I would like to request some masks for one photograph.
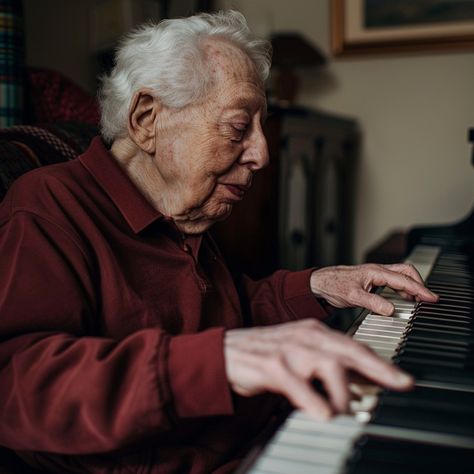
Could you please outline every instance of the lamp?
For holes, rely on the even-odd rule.
[[[321,66],[327,62],[326,57],[318,48],[311,44],[298,32],[280,32],[271,35],[271,42],[273,50],[273,54],[272,65],[279,70],[273,82],[274,87],[273,92],[276,98],[281,105],[288,105],[293,103],[298,91],[299,81],[295,69],[301,67],[310,67]]]

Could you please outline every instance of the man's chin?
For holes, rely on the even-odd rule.
[[[216,223],[224,220],[228,218],[232,211],[232,205],[228,204],[225,209],[221,209],[217,212],[211,215],[204,215],[198,218],[195,218],[191,220],[185,220],[175,221],[176,225],[181,232],[188,234],[200,234],[208,230],[212,225]]]

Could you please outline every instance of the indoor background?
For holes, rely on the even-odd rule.
[[[335,58],[331,54],[330,39],[331,29],[329,0],[215,0],[214,6],[218,8],[235,8],[243,12],[255,33],[269,35],[283,31],[299,32],[329,58],[324,68],[311,68],[300,72],[302,84],[296,99],[296,104],[358,120],[362,138],[360,155],[356,176],[354,251],[355,261],[362,261],[366,252],[393,231],[422,223],[446,223],[460,219],[471,210],[474,196],[474,170],[470,161],[471,150],[467,138],[468,127],[474,127],[474,49],[445,52],[435,50],[403,54],[392,53]],[[117,13],[116,24],[108,25],[111,31],[97,31],[97,21],[101,19],[100,0],[24,0],[26,39],[26,57],[28,65],[58,70],[90,92],[96,93],[97,54],[115,32],[153,12],[154,2],[146,0],[141,11],[134,10],[139,2],[116,1],[125,9]],[[172,4],[178,14],[191,2],[178,2]],[[130,18],[123,20],[124,11],[130,13]]]

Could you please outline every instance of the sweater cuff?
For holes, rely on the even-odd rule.
[[[226,375],[223,344],[224,338],[224,328],[214,328],[203,332],[172,337],[170,342],[168,364],[169,378],[174,406],[178,417],[195,417],[233,414],[233,409],[231,392]]]
[[[328,317],[328,313],[320,303],[312,292],[310,286],[310,277],[315,268],[294,272],[289,272],[284,275],[282,286],[282,294],[284,303],[293,316],[299,319],[312,318],[323,320]]]

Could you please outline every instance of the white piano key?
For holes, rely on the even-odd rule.
[[[379,317],[372,315],[365,318],[367,319],[362,322],[368,325],[382,325],[386,327],[401,328],[399,329],[406,328],[407,324],[406,320],[401,320],[390,317],[389,318],[385,317]]]
[[[406,330],[406,325],[402,326],[396,327],[390,325],[376,324],[369,322],[365,324],[361,324],[356,332],[361,331],[379,331],[383,332],[387,334],[392,334],[398,337],[404,334]]]
[[[365,344],[372,344],[380,346],[382,348],[387,348],[398,347],[400,342],[400,338],[395,338],[395,339],[383,337],[379,335],[376,335],[359,333],[354,339]]]
[[[339,467],[330,467],[316,466],[311,463],[296,462],[292,460],[288,460],[277,458],[264,457],[259,460],[255,466],[256,470],[261,470],[275,474],[315,474],[315,468],[318,474],[338,474]]]
[[[329,437],[327,433],[319,432],[320,433],[308,432],[302,433],[302,432],[287,430],[281,430],[274,438],[274,443],[285,445],[294,445],[309,448],[318,449],[322,448],[332,450],[337,450],[341,447],[341,443],[345,443],[340,438],[334,437]]]
[[[351,440],[343,440],[336,449],[314,449],[290,445],[276,444],[271,443],[268,448],[266,455],[271,458],[272,457],[302,462],[307,463],[311,463],[315,465],[321,465],[332,466],[339,465],[341,461],[341,455],[349,451],[352,446]]]
[[[400,341],[400,337],[403,333],[403,331],[397,332],[399,331],[393,331],[381,329],[377,329],[369,328],[362,326],[361,325],[356,334],[363,336],[367,335],[368,336],[378,336],[384,339],[392,339],[396,341]]]
[[[386,361],[389,362],[392,360],[396,352],[397,351],[389,351],[377,349],[372,348],[377,355]]]

